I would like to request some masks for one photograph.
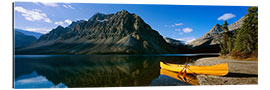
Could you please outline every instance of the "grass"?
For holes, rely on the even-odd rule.
[[[251,56],[247,58],[241,58],[237,57],[227,56],[222,55],[217,57],[227,59],[233,60],[237,60],[248,61],[258,61],[258,58],[253,56]]]

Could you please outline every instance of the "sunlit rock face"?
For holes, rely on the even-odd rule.
[[[171,47],[163,38],[158,32],[154,30],[147,24],[137,15],[133,13],[129,13],[126,9],[113,14],[104,14],[98,13],[94,15],[87,21],[82,20],[74,22],[66,27],[59,26],[48,33],[44,35],[39,38],[37,43],[28,47],[24,48],[25,49],[16,50],[16,54],[112,54],[110,53],[117,54],[128,54],[146,53],[148,54],[173,53],[175,52]]]
[[[222,32],[223,34],[222,26],[218,24],[214,25],[211,29],[211,30],[204,34],[204,36],[187,44],[192,49],[196,51],[197,52],[213,52],[218,53],[220,51],[220,47],[219,46],[222,41]],[[244,16],[237,21],[229,25],[228,28],[231,34],[233,34],[234,30],[236,30],[240,28],[241,28],[241,26],[245,18]]]
[[[239,29],[243,26],[241,25],[245,22],[243,22],[246,17],[244,16],[237,21],[229,25],[228,27],[230,31],[234,30]]]
[[[193,47],[196,47],[204,45],[206,46],[220,44],[221,34],[223,30],[221,29],[221,25],[217,24],[214,26],[213,26],[211,30],[204,34],[204,36],[200,38],[189,43],[187,44]]]
[[[223,32],[222,27],[221,25],[217,24],[213,26],[211,30],[206,33],[205,34],[204,36],[200,38],[189,43],[187,44],[193,47],[200,47],[205,46],[216,45],[220,44],[221,40],[222,40],[222,36],[221,33]],[[231,31],[241,28],[242,23],[243,25],[243,21],[245,18],[245,16],[244,16],[237,21],[233,23],[228,26],[229,30]]]

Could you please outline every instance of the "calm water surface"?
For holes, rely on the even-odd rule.
[[[165,75],[160,75],[160,67],[159,65],[160,61],[172,63],[184,64],[187,57],[194,61],[199,58],[206,57],[217,56],[217,54],[156,54],[152,55],[15,55],[14,66],[14,88],[61,88],[84,87],[100,87],[139,86],[166,86],[185,85],[189,85],[189,84],[169,77]]]

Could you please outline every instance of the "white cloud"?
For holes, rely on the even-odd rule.
[[[48,18],[44,18],[44,21],[50,23],[51,23],[51,20]]]
[[[54,22],[54,24],[64,26],[64,22],[60,21],[56,22]]]
[[[193,41],[194,40],[198,39],[194,37],[186,37],[184,38],[180,38],[176,40],[184,41],[186,44]]]
[[[192,28],[186,27],[188,28],[183,28],[182,32],[183,31],[185,33],[189,33],[193,31]]]
[[[43,28],[29,27],[23,27],[25,28],[20,28],[27,31],[30,31],[42,33],[44,34],[47,33],[53,29],[51,28],[49,28],[45,27],[47,28]]]
[[[228,20],[232,18],[236,17],[237,16],[231,13],[226,13],[221,16],[217,18],[219,19],[217,20],[225,20],[223,21]]]
[[[34,11],[39,12],[43,12],[41,10],[37,9],[31,9]]]
[[[70,8],[66,5],[62,5],[63,7],[68,8]]]
[[[71,24],[73,22],[69,19],[65,19],[67,20],[54,22],[54,24],[64,26],[64,27]]]
[[[26,20],[31,21],[38,21],[42,20],[48,23],[51,23],[51,21],[44,12],[43,14],[42,11],[37,9],[29,10],[26,9],[22,7],[15,7],[14,10],[23,14],[21,14]]]
[[[183,23],[176,23],[175,26],[179,26],[184,25]]]
[[[68,19],[67,18],[64,22],[68,24],[71,24],[72,22],[72,21]]]
[[[56,7],[60,6],[56,3],[50,2],[34,2],[35,4],[40,5],[40,3],[46,6],[52,7]]]
[[[182,23],[176,23],[172,25],[169,26],[171,27],[175,27],[185,25]],[[165,27],[170,27],[167,25],[165,25]]]
[[[76,9],[74,8],[70,5],[62,5],[63,7],[67,8]]]

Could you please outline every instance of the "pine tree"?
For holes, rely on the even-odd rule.
[[[222,26],[222,31],[223,29],[222,36],[222,40],[220,45],[221,49],[221,53],[220,51],[221,55],[227,55],[229,52],[228,45],[229,47],[228,43],[229,39],[228,31],[229,33],[228,29],[228,25],[227,21],[224,21],[224,24]]]
[[[242,58],[246,58],[253,54],[254,55],[257,57],[258,47],[258,7],[249,7],[247,11],[248,11],[248,14],[245,15],[245,19],[244,20],[241,28],[238,32],[234,41],[235,41],[233,51],[231,54],[233,56]]]
[[[223,26],[222,24],[222,29],[224,32],[228,32],[228,24],[226,20],[225,19]]]

